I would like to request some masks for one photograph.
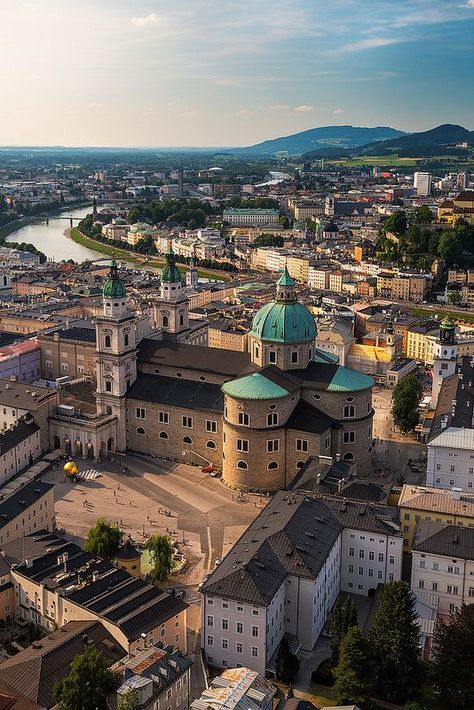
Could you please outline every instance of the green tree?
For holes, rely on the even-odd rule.
[[[339,598],[336,602],[333,608],[330,621],[331,643],[332,656],[331,661],[333,666],[337,665],[339,658],[339,650],[342,642],[350,628],[357,625],[357,610],[352,599],[349,596],[343,606]]]
[[[152,565],[150,574],[153,580],[161,583],[166,581],[173,567],[173,556],[172,543],[170,537],[164,534],[157,534],[151,536],[144,546],[149,553]]]
[[[253,242],[253,246],[258,247],[269,246],[278,247],[282,247],[284,243],[283,236],[263,233],[257,237]]]
[[[358,626],[351,626],[341,643],[338,663],[333,672],[335,681],[333,688],[335,692],[337,702],[342,705],[351,703],[355,704],[363,702],[367,695],[369,672],[369,656],[366,640]]]
[[[412,217],[412,221],[418,224],[431,224],[434,216],[432,210],[426,205],[418,207],[414,210]]]
[[[462,259],[462,245],[461,236],[456,231],[450,230],[441,233],[438,246],[438,255],[445,260],[448,267],[460,264]]]
[[[409,374],[403,378],[394,388],[392,398],[392,412],[395,424],[405,433],[413,430],[419,419],[418,409],[423,392],[422,385],[416,374]]]
[[[406,213],[402,210],[398,210],[391,215],[386,219],[382,222],[381,228],[384,233],[390,232],[398,236],[399,236],[405,233],[407,228],[407,218]]]
[[[297,656],[291,652],[289,646],[287,638],[283,637],[279,647],[276,662],[276,679],[288,684],[291,684],[299,669],[300,662]]]
[[[375,687],[378,696],[392,702],[401,703],[413,698],[419,690],[423,679],[423,668],[420,656],[420,631],[415,610],[415,598],[406,582],[399,581],[387,583],[378,598],[378,604],[373,624],[369,634],[369,640],[374,661]]]
[[[461,303],[462,299],[462,292],[458,289],[452,289],[447,292],[447,300],[449,304],[454,305],[458,305]]]
[[[60,710],[104,710],[107,706],[106,698],[108,693],[112,692],[115,688],[116,682],[113,674],[108,667],[108,663],[103,655],[96,647],[91,645],[86,647],[83,653],[75,657],[71,664],[69,674],[55,684],[53,688],[53,698],[59,705]]]
[[[111,560],[115,558],[121,542],[123,534],[119,527],[113,525],[104,518],[98,518],[94,527],[90,529],[85,540],[84,549],[93,555],[106,560]]]
[[[474,604],[463,605],[452,613],[448,623],[440,621],[436,625],[433,642],[431,677],[432,683],[446,707],[455,708],[459,710],[471,710],[474,706]]]
[[[130,690],[122,696],[117,706],[117,710],[137,710],[139,702],[139,696],[137,690]]]

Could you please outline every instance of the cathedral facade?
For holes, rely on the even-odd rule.
[[[309,456],[320,456],[355,463],[360,476],[369,474],[372,454],[372,378],[339,365],[336,357],[315,348],[316,329],[313,315],[297,299],[294,281],[285,269],[278,282],[276,298],[256,312],[249,335],[249,353],[243,353],[196,345],[190,335],[188,301],[179,270],[170,251],[162,277],[161,291],[154,304],[154,319],[161,332],[159,337],[137,338],[136,315],[128,311],[125,287],[118,274],[115,261],[103,290],[103,314],[96,319],[96,419],[88,422],[89,445],[95,455],[113,450],[134,452],[202,465],[211,464],[222,473],[223,483],[236,489],[272,491],[287,486]],[[65,440],[71,442],[81,436],[75,419],[76,430],[56,432],[58,416],[50,418],[56,444]]]

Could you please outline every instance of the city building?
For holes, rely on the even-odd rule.
[[[431,407],[435,410],[437,403],[443,380],[456,372],[458,353],[456,337],[455,326],[448,315],[440,324],[439,336],[435,343],[432,373],[432,388]]]
[[[272,710],[277,689],[263,675],[259,675],[255,670],[240,666],[225,670],[218,676],[211,681],[210,686],[203,691],[200,697],[192,702],[190,706],[191,710],[249,710]]]
[[[427,477],[427,486],[449,489],[456,487],[465,491],[474,490],[474,429],[466,428],[448,427],[428,442]]]
[[[262,675],[274,668],[274,658],[284,634],[291,638],[294,649],[311,651],[325,624],[335,601],[341,591],[366,595],[373,592],[378,584],[401,578],[402,544],[396,509],[332,497],[323,498],[303,490],[278,491],[202,586],[202,643],[207,663],[218,668],[249,666]]]
[[[461,492],[457,489],[443,489],[426,486],[416,486],[409,484],[403,485],[398,504],[400,512],[400,518],[404,539],[404,552],[410,552],[417,523],[421,520],[429,521],[451,525],[458,525],[468,527],[474,527],[474,493]]]
[[[138,650],[126,656],[112,667],[112,671],[121,682],[116,692],[117,703],[132,690],[138,695],[138,707],[142,710],[188,710],[190,701],[190,671],[192,663],[189,659],[184,657],[180,650],[175,650],[170,646],[157,644]]]
[[[279,213],[276,209],[254,208],[225,208],[223,214],[223,221],[232,226],[252,226],[278,223]]]
[[[432,177],[431,173],[418,171],[414,173],[414,187],[418,196],[427,196],[431,194],[432,188]]]
[[[474,528],[446,525],[430,521],[419,521],[411,549],[412,555],[411,588],[415,595],[428,593],[435,598],[438,616],[446,618],[463,604],[472,604],[474,597]]]
[[[438,207],[438,221],[451,224],[455,223],[458,219],[462,218],[470,224],[474,224],[474,190],[464,190],[455,197],[456,198],[444,200]]]

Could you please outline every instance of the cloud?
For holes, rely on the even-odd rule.
[[[401,42],[404,40],[393,38],[372,38],[368,39],[364,39],[357,42],[347,44],[342,46],[338,51],[346,53],[350,53],[362,51],[370,49],[388,46]]]
[[[307,105],[303,104],[296,107],[295,107],[294,111],[297,113],[307,113],[311,112],[315,110],[315,106]]]
[[[143,28],[153,26],[157,24],[161,20],[155,13],[150,13],[149,15],[140,17],[131,17],[131,23],[137,27]]]
[[[270,105],[268,108],[273,111],[284,111],[289,109],[291,107],[287,104],[272,104],[274,105]]]
[[[466,3],[466,7],[473,8],[474,8],[474,0],[468,0],[467,5]]]
[[[340,108],[338,108],[336,109],[332,112],[336,115],[344,113],[344,109]]]

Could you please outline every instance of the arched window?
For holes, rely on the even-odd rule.
[[[344,455],[343,459],[346,461],[352,461],[354,460],[354,456],[352,452],[348,452]]]
[[[269,462],[269,463],[267,467],[267,470],[272,470],[280,468],[278,462],[274,461]]]
[[[190,445],[192,444],[192,440],[189,436],[185,436],[184,438],[183,436],[183,443],[186,444]]]
[[[159,434],[159,438],[162,439],[166,439],[166,441],[169,437],[167,432],[161,431]]]
[[[303,461],[298,461],[296,465],[297,468],[299,469],[303,467],[305,462]]]
[[[125,333],[124,338],[124,343],[125,347],[129,345],[129,337],[128,333]]]
[[[109,335],[105,335],[105,347],[110,348],[111,346],[111,336]]]
[[[206,442],[206,447],[210,449],[216,449],[216,443],[214,441],[210,440]]]
[[[183,314],[180,314],[180,321],[179,319],[180,326],[183,326],[184,324],[184,318]]]
[[[247,470],[248,468],[248,464],[244,461],[243,460],[239,460],[237,463],[237,468],[240,469]]]
[[[164,315],[162,320],[163,326],[164,327],[168,327],[169,325],[169,320],[168,316]]]
[[[137,427],[136,432],[136,433],[141,435],[145,435],[145,429],[142,427]]]

